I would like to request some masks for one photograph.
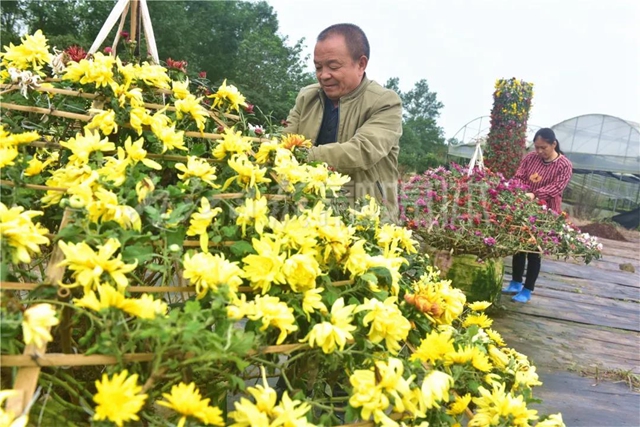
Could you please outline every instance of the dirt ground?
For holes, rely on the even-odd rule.
[[[585,232],[598,237],[617,241],[640,242],[640,231],[634,230],[628,230],[623,227],[613,223],[594,222],[575,218],[571,218],[571,222],[578,226],[582,232]]]

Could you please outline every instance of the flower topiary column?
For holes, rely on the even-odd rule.
[[[494,103],[491,115],[491,125],[484,157],[485,165],[493,171],[502,173],[505,177],[510,178],[515,174],[520,161],[524,155],[527,125],[533,92],[533,84],[512,78],[510,79],[500,79],[496,82],[494,95]]]

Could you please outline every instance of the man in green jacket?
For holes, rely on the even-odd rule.
[[[388,209],[388,216],[392,221],[398,218],[398,164],[399,140],[402,133],[402,107],[400,98],[394,91],[387,89],[368,79],[365,72],[370,54],[369,43],[363,31],[353,24],[337,24],[327,28],[319,34],[314,52],[314,62],[318,83],[303,88],[298,95],[295,106],[290,112],[285,132],[302,134],[311,139],[314,145],[309,151],[308,161],[324,161],[339,172],[351,176],[351,181],[346,187],[352,200],[368,195],[373,196]]]

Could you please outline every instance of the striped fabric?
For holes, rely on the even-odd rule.
[[[521,162],[514,178],[529,187],[528,191],[534,194],[536,198],[544,202],[548,208],[552,209],[558,213],[562,211],[561,203],[563,191],[570,181],[572,174],[572,163],[562,154],[555,160],[546,164],[534,151],[526,156]]]

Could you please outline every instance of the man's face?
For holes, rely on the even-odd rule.
[[[367,65],[368,59],[363,56],[357,61],[353,60],[350,54],[343,36],[339,35],[332,35],[321,41],[317,42],[314,52],[314,63],[316,71],[316,77],[322,88],[329,99],[336,102],[342,97],[350,93],[357,88],[361,81]]]

